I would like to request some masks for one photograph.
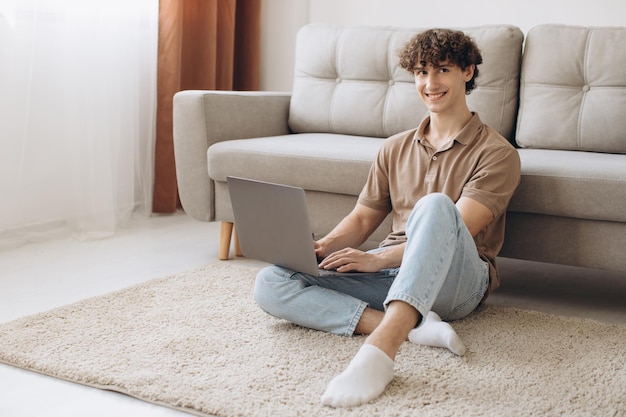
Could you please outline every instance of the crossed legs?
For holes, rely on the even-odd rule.
[[[331,380],[321,400],[324,404],[337,407],[363,404],[379,397],[392,378],[395,357],[402,343],[407,340],[414,342],[446,347],[458,354],[464,353],[464,346],[452,328],[431,311],[436,311],[449,320],[459,319],[470,313],[480,303],[488,284],[488,266],[478,256],[475,245],[452,201],[442,194],[430,194],[417,204],[407,223],[408,240],[402,266],[396,275],[368,276],[351,281],[342,279],[323,280],[275,267],[270,267],[259,274],[255,288],[255,300],[268,313],[301,325],[338,334],[351,335],[355,333],[369,334],[364,344],[344,371]],[[368,306],[381,306],[374,310]]]

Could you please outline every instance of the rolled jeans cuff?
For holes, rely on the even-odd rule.
[[[364,302],[360,302],[359,305],[346,330],[345,336],[350,336],[354,335],[357,326],[365,310],[368,306],[368,303]]]

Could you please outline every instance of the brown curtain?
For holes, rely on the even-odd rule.
[[[173,146],[172,98],[176,92],[190,89],[213,90],[259,90],[260,12],[261,0],[159,0],[159,34],[157,84],[157,115],[153,204],[153,213],[173,213],[179,206]]]

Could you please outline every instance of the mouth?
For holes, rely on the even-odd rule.
[[[433,100],[437,100],[443,97],[446,93],[447,92],[441,92],[439,93],[427,93],[426,96],[431,99]]]

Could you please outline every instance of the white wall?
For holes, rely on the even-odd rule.
[[[261,69],[261,90],[270,91],[290,91],[293,78],[295,41],[296,33],[300,27],[309,23],[309,0],[262,0]]]
[[[519,27],[525,34],[533,26],[544,23],[556,23],[591,26],[626,26],[626,0],[449,0],[444,2],[417,0],[263,0],[261,90],[290,91],[293,78],[295,36],[298,28],[309,22],[320,22],[347,25],[383,25],[424,28],[429,27],[463,27],[487,24],[511,24]]]

